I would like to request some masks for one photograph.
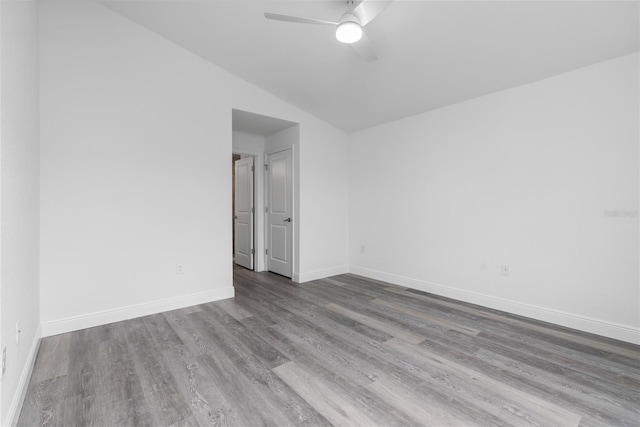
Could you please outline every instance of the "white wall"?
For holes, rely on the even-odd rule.
[[[258,153],[263,154],[265,150],[265,137],[245,132],[237,131],[233,131],[232,136],[232,147],[234,153],[245,154],[245,153],[256,154]]]
[[[299,126],[292,126],[267,136],[265,139],[265,153],[273,153],[292,148],[296,151],[299,147],[300,133]]]
[[[341,153],[346,156],[346,135],[95,3],[58,1],[41,3],[41,193],[41,274],[43,331],[45,335],[232,295],[231,230],[231,173],[232,133],[231,112],[233,108],[301,123],[300,145],[312,156],[321,153]],[[300,268],[308,268],[304,261],[324,252],[319,268],[326,271],[347,265],[347,238],[315,243],[316,228],[347,230],[347,216],[321,217],[300,230]],[[347,189],[330,181],[308,190],[330,194],[329,201],[345,213]],[[300,179],[302,188],[305,181],[321,181],[316,175],[325,172],[303,158]],[[301,210],[318,211],[324,201],[308,197],[302,202]],[[346,163],[337,159],[332,167],[346,180]],[[175,275],[175,264],[184,263],[185,274]]]
[[[638,54],[633,54],[523,86],[351,134],[349,154],[350,267],[352,272],[633,342],[639,342],[640,302],[638,269],[639,123]],[[605,211],[628,212],[630,216],[609,217]],[[510,277],[501,276],[501,264],[510,266]]]
[[[0,1],[1,29],[0,107],[1,207],[0,212],[1,294],[0,319],[2,336],[1,345],[7,347],[7,367],[1,383],[0,424],[9,426],[15,418],[28,378],[40,337],[39,319],[39,169],[38,60],[38,26],[36,1]],[[20,344],[16,343],[16,321],[20,321]]]
[[[336,249],[348,245],[349,229],[346,222],[342,224],[341,219],[348,216],[348,205],[339,201],[348,199],[348,171],[347,152],[341,145],[331,142],[341,138],[341,132],[335,129],[322,134],[320,126],[300,126],[300,144],[298,166],[300,173],[300,182],[296,196],[300,206],[296,231],[300,237],[301,255],[299,259],[299,276],[293,279],[303,282],[348,272],[348,258],[343,256],[339,250],[325,250],[332,245]],[[315,136],[315,144],[306,144],[305,141]]]

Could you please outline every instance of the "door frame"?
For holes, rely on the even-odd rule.
[[[233,150],[231,154],[238,154],[242,156],[253,156],[255,168],[254,179],[254,205],[255,209],[254,222],[254,246],[255,250],[254,259],[254,271],[259,272],[268,271],[266,250],[267,246],[268,232],[266,225],[266,217],[265,212],[267,188],[268,183],[265,168],[267,156],[281,151],[292,150],[292,166],[293,172],[292,193],[293,215],[294,221],[292,229],[292,281],[299,281],[297,265],[297,235],[299,231],[298,211],[297,196],[297,159],[296,154],[297,150],[295,145],[282,145],[262,152],[247,150]],[[235,239],[234,235],[231,239]]]

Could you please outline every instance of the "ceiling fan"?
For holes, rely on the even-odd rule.
[[[376,60],[377,56],[369,40],[364,32],[363,28],[376,17],[393,2],[393,0],[379,1],[355,0],[346,0],[347,11],[342,14],[337,22],[272,13],[265,13],[264,16],[268,19],[288,22],[309,24],[330,25],[336,26],[336,38],[343,43],[351,44],[353,48],[365,61],[370,62]]]

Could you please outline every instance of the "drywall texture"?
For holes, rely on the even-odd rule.
[[[632,54],[551,78],[352,134],[349,152],[349,196],[350,268],[354,272],[619,338],[637,342],[640,323],[638,261],[639,130],[638,54]],[[509,265],[509,276],[501,276],[501,265]]]
[[[2,345],[7,347],[7,367],[1,382],[2,392],[0,425],[9,425],[18,405],[21,395],[21,386],[27,382],[33,356],[39,337],[39,166],[38,65],[38,38],[37,3],[29,1],[1,1],[0,5],[1,97],[0,113],[1,193],[1,245],[0,249],[1,257],[1,305]],[[20,321],[20,343],[16,344],[16,321]]]
[[[43,333],[75,329],[94,323],[232,295],[231,200],[232,108],[301,123],[300,147],[304,156],[319,153],[346,153],[346,135],[339,131],[95,3],[58,1],[41,3],[41,193],[41,277]],[[326,270],[347,264],[346,215],[320,218],[312,230],[301,229],[299,248],[301,262],[320,252],[332,254],[323,258]],[[330,202],[345,212],[348,189],[329,182],[310,190],[331,194]],[[300,183],[320,180],[315,175],[324,172],[301,157]],[[318,247],[314,240],[316,228],[325,228],[338,238],[328,239]],[[317,212],[323,200],[302,199],[300,211]],[[346,166],[341,158],[334,161],[337,173],[347,180]],[[176,275],[177,263],[184,264],[184,274]]]

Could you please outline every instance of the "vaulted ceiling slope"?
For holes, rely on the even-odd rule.
[[[366,27],[368,36],[375,47],[379,60],[368,63],[359,58],[350,47],[335,40],[334,27],[271,21],[264,18],[265,11],[335,21],[346,8],[343,1],[301,0],[297,1],[237,0],[109,0],[100,2],[105,6],[255,85],[347,132],[355,131],[505,89],[532,82],[595,63],[639,51],[639,1],[395,1]]]

